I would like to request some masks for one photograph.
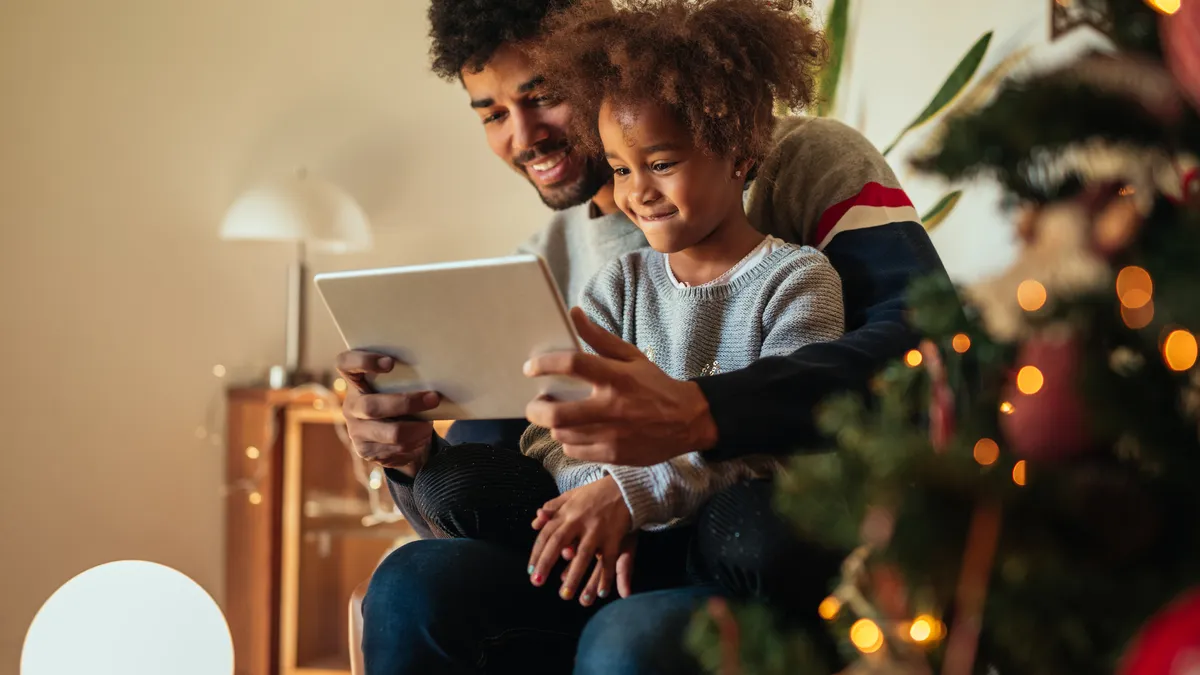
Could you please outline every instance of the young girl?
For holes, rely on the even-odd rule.
[[[812,99],[814,74],[822,50],[819,36],[788,2],[757,0],[669,0],[625,2],[620,10],[603,0],[581,3],[552,19],[550,35],[538,51],[540,72],[574,110],[599,110],[598,119],[575,115],[580,146],[604,154],[613,170],[616,205],[643,231],[651,247],[614,260],[589,282],[579,306],[591,321],[635,346],[670,376],[685,379],[743,368],[762,357],[788,354],[807,343],[837,339],[844,329],[840,278],[821,252],[765,236],[752,227],[743,208],[743,194],[772,138],[774,105],[802,106]],[[595,557],[600,559],[580,597],[587,604],[611,590],[621,540],[631,531],[667,529],[687,520],[709,496],[741,479],[769,474],[776,466],[771,459],[707,463],[697,451],[651,467],[608,466],[571,460],[546,429],[531,426],[522,439],[522,452],[541,461],[563,493],[540,510],[533,526],[540,531],[528,564],[533,583],[540,586],[560,556],[572,560],[559,594],[571,598]]]

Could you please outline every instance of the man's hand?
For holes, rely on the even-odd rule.
[[[391,357],[363,351],[345,351],[337,357],[337,369],[348,384],[343,410],[348,433],[359,456],[388,468],[396,469],[414,477],[426,461],[433,434],[433,423],[403,418],[435,408],[441,399],[435,392],[420,392],[409,394],[374,394],[369,381],[369,375],[390,372],[395,364]]]
[[[560,556],[572,562],[564,574],[559,596],[568,601],[579,588],[588,570],[593,569],[590,579],[580,596],[580,603],[588,607],[598,598],[606,598],[615,581],[620,595],[626,598],[630,593],[633,549],[632,518],[618,486],[610,475],[599,480],[569,491],[546,503],[538,512],[532,526],[539,531],[529,561],[530,581],[536,586],[541,586]]]
[[[593,395],[581,401],[559,402],[538,399],[528,404],[526,414],[528,421],[551,430],[554,438],[562,444],[567,455],[578,459],[621,465],[650,466],[689,452],[708,449],[716,445],[717,431],[706,400],[697,383],[674,380],[642,354],[639,349],[596,325],[577,307],[570,313],[581,338],[594,349],[597,355],[564,352],[543,355],[530,360],[525,367],[526,376],[568,375],[590,382],[593,386]]]

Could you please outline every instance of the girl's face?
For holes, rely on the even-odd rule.
[[[617,206],[642,230],[651,246],[661,253],[675,253],[702,242],[733,214],[741,211],[747,164],[735,165],[731,159],[713,157],[694,146],[691,136],[664,107],[652,104],[614,107],[606,100],[599,113],[599,132],[607,158],[614,171],[614,194]]]

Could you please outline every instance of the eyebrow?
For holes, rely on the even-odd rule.
[[[660,143],[640,149],[644,154],[652,154],[657,152],[670,151],[675,151],[680,149],[680,145],[673,143]],[[606,152],[605,157],[609,159],[620,159],[615,153],[610,152]]]
[[[544,83],[545,79],[543,76],[537,76],[522,84],[517,87],[517,93],[522,94],[528,93]],[[477,109],[492,107],[496,102],[493,98],[474,99],[470,103],[470,108]]]

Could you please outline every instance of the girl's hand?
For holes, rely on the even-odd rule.
[[[560,555],[571,562],[559,593],[563,599],[572,599],[594,559],[600,558],[592,577],[595,583],[589,583],[580,602],[589,606],[596,597],[606,597],[613,585],[618,557],[627,558],[631,563],[631,552],[622,553],[622,542],[630,532],[632,518],[615,480],[609,475],[599,480],[567,492],[545,504],[532,524],[539,532],[529,559],[529,571],[533,585],[541,587]],[[621,588],[622,595],[627,595],[627,588]]]

